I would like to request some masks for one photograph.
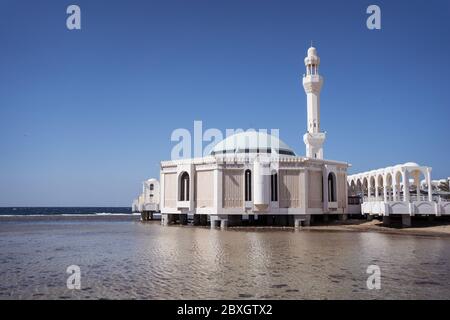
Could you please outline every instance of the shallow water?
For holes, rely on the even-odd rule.
[[[258,231],[247,229],[220,231],[207,228],[173,226],[161,227],[158,222],[142,223],[132,216],[113,217],[7,217],[0,218],[0,298],[39,299],[230,299],[238,298],[275,299],[445,299],[450,299],[450,238],[404,236],[374,233],[277,230]],[[81,290],[69,290],[66,286],[67,275],[66,268],[70,265],[78,265],[81,269]],[[367,290],[367,266],[376,264],[381,268],[381,290]]]

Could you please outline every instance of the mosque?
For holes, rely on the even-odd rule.
[[[323,145],[326,137],[320,126],[320,94],[324,80],[319,72],[320,60],[316,48],[310,47],[304,60],[306,69],[302,82],[307,99],[307,130],[303,137],[306,148],[306,156],[298,156],[295,151],[276,136],[265,132],[248,131],[231,135],[217,144],[207,157],[162,161],[160,167],[160,180],[151,179],[144,182],[143,193],[133,202],[133,211],[141,212],[143,220],[151,219],[154,212],[160,211],[162,225],[175,223],[186,224],[190,221],[195,225],[206,225],[226,227],[236,225],[256,225],[307,226],[315,219],[328,219],[329,215],[345,221],[349,215],[380,215],[387,222],[390,216],[401,215],[403,225],[411,225],[411,216],[423,214],[428,215],[450,214],[450,203],[435,202],[429,186],[425,197],[421,192],[420,173],[425,176],[424,185],[431,186],[431,168],[411,163],[350,176],[346,175],[350,164],[344,162],[324,159]],[[411,185],[417,186],[414,199],[410,194],[410,174],[415,180]]]

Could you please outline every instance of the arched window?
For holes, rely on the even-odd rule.
[[[152,191],[154,190],[154,184],[150,184],[149,188],[151,192]]]
[[[336,178],[334,173],[330,172],[328,176],[328,201],[331,202],[335,202],[336,200]]]
[[[273,173],[271,176],[271,201],[278,201],[278,177],[277,173]]]
[[[250,170],[246,170],[245,173],[245,201],[252,201],[252,188],[251,183],[252,185],[252,179],[251,172]]]
[[[179,200],[182,201],[189,201],[189,175],[187,172],[183,172],[181,176],[180,183],[180,187]]]

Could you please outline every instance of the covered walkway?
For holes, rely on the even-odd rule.
[[[347,180],[349,192],[349,196],[360,196],[363,200],[361,208],[363,214],[388,216],[396,214],[413,216],[417,214],[432,215],[440,216],[438,215],[450,214],[450,202],[443,201],[437,197],[433,197],[431,179],[431,167],[421,166],[416,163],[410,162],[407,163],[352,175],[349,175]]]

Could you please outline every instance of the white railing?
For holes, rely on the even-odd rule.
[[[367,197],[369,196],[364,196],[363,198],[363,202],[371,202],[384,201],[384,199],[383,195],[382,195],[378,197],[378,200],[375,196]],[[402,195],[398,195],[396,200],[395,201],[400,201],[404,201],[404,196]],[[390,198],[388,196],[388,200],[386,201],[394,201],[392,194]]]
[[[414,195],[410,195],[409,198],[409,202],[424,201],[428,201],[428,196],[426,195],[418,195],[420,196]],[[382,195],[378,197],[378,200],[375,196],[367,197],[369,196],[364,196],[363,198],[363,202],[371,202],[384,201],[384,199],[383,195]],[[444,199],[439,196],[433,196],[432,199],[433,202],[446,202],[448,201]],[[404,199],[404,195],[398,195],[396,201],[400,202],[405,201]],[[394,201],[392,195],[390,196],[392,197],[388,197],[388,201]]]
[[[420,196],[414,195],[410,195],[410,200],[411,202],[416,201],[428,201],[428,196],[426,195],[418,195]]]

